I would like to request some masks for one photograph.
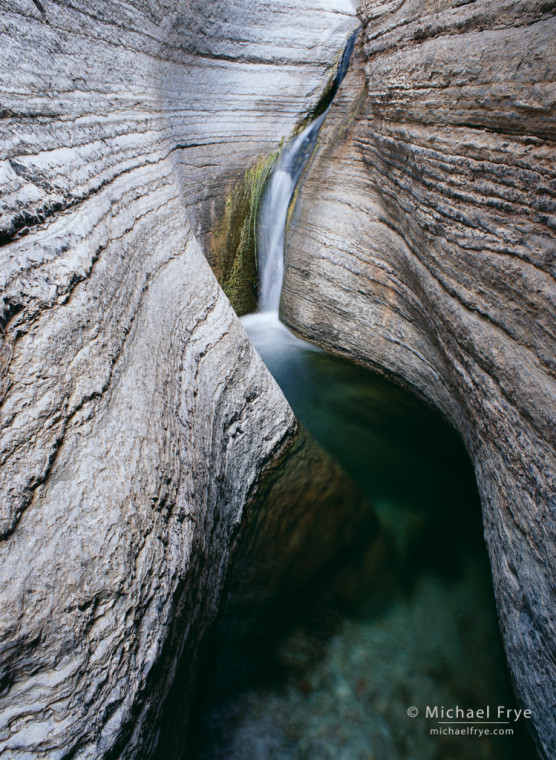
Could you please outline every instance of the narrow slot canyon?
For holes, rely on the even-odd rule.
[[[199,703],[192,721],[193,756],[198,760],[301,760],[308,758],[357,760],[466,759],[533,760],[535,753],[523,726],[511,737],[441,736],[431,741],[431,732],[441,728],[435,719],[413,722],[406,711],[414,705],[458,705],[473,710],[485,705],[516,705],[499,635],[490,569],[484,540],[480,504],[471,462],[459,437],[440,416],[400,386],[294,336],[278,319],[283,280],[286,230],[295,191],[312,156],[330,105],[282,150],[263,191],[257,219],[259,310],[241,318],[245,329],[306,432],[306,447],[322,446],[350,484],[333,492],[342,524],[353,520],[356,528],[351,536],[338,528],[336,548],[329,538],[330,492],[318,497],[318,486],[296,467],[277,467],[278,494],[265,491],[256,502],[239,547],[228,589],[228,598],[200,682]],[[267,526],[282,520],[314,561],[308,567],[288,568],[293,555],[280,549],[292,540]],[[346,44],[334,90],[341,86],[356,41],[357,29]],[[302,493],[310,507],[301,514],[294,502]],[[352,483],[365,506],[354,507]],[[271,566],[275,577],[288,579],[273,586]]]
[[[556,15],[554,3],[537,0],[264,0],[0,0],[0,758],[10,760],[555,760],[556,756],[556,532],[555,197]]]

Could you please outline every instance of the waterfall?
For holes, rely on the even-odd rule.
[[[257,240],[260,281],[259,312],[268,313],[278,313],[284,270],[284,241],[288,211],[296,186],[307,163],[314,149],[320,128],[328,112],[332,100],[347,71],[358,30],[352,33],[347,42],[327,99],[323,105],[324,111],[307,126],[283,151],[277,165],[273,171],[263,197],[259,214]]]
[[[291,142],[281,155],[278,165],[273,171],[263,198],[259,215],[258,244],[258,252],[260,279],[259,311],[264,312],[278,312],[284,269],[284,240],[288,209],[298,181],[305,166],[314,148],[320,127],[326,115],[326,110]]]

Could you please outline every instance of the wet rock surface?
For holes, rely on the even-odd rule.
[[[550,3],[479,2],[469,3],[363,3],[360,13],[363,23],[362,43],[321,134],[321,143],[300,193],[290,230],[281,313],[288,326],[326,348],[385,373],[413,389],[442,412],[460,433],[475,466],[503,638],[517,693],[524,706],[531,709],[539,748],[547,758],[556,752],[554,705],[555,588],[554,417],[556,390],[554,379],[554,47],[555,21]]]
[[[214,618],[246,502],[264,466],[283,449],[296,427],[292,412],[252,347],[207,264],[203,245],[223,189],[280,140],[315,103],[353,21],[351,6],[343,2],[260,4],[238,1],[206,3],[68,2],[19,0],[0,4],[1,176],[2,390],[0,505],[0,749],[4,757],[94,758],[151,757],[157,742],[157,722],[179,661],[186,672],[185,693],[194,679],[202,635]],[[296,16],[296,35],[291,34],[291,14]]]

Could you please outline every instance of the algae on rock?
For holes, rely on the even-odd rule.
[[[260,157],[256,164],[245,171],[243,178],[234,185],[227,195],[223,214],[212,235],[210,242],[212,267],[219,282],[239,317],[256,310],[258,301],[258,276],[256,242],[256,228],[258,211],[262,195],[267,181],[280,153],[279,148],[267,157]]]

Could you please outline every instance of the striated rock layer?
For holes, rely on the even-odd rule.
[[[555,168],[554,127],[556,25],[552,3],[480,0],[470,3],[366,2],[361,6],[363,44],[336,99],[299,198],[290,229],[281,312],[286,323],[303,336],[409,385],[450,420],[463,437],[474,464],[483,505],[485,530],[505,648],[520,701],[534,713],[531,723],[541,752],[547,759],[556,756],[556,646],[554,413],[556,397],[554,335]]]
[[[125,1],[12,0],[0,3],[1,179],[2,387],[0,445],[0,752],[4,758],[149,758],[156,744],[156,723],[180,656],[192,684],[202,635],[214,616],[244,508],[265,466],[282,451],[296,428],[292,412],[252,347],[206,262],[201,244],[209,233],[213,211],[229,183],[278,143],[317,100],[338,51],[355,21],[347,0],[288,0],[280,5],[239,0],[141,2]]]

